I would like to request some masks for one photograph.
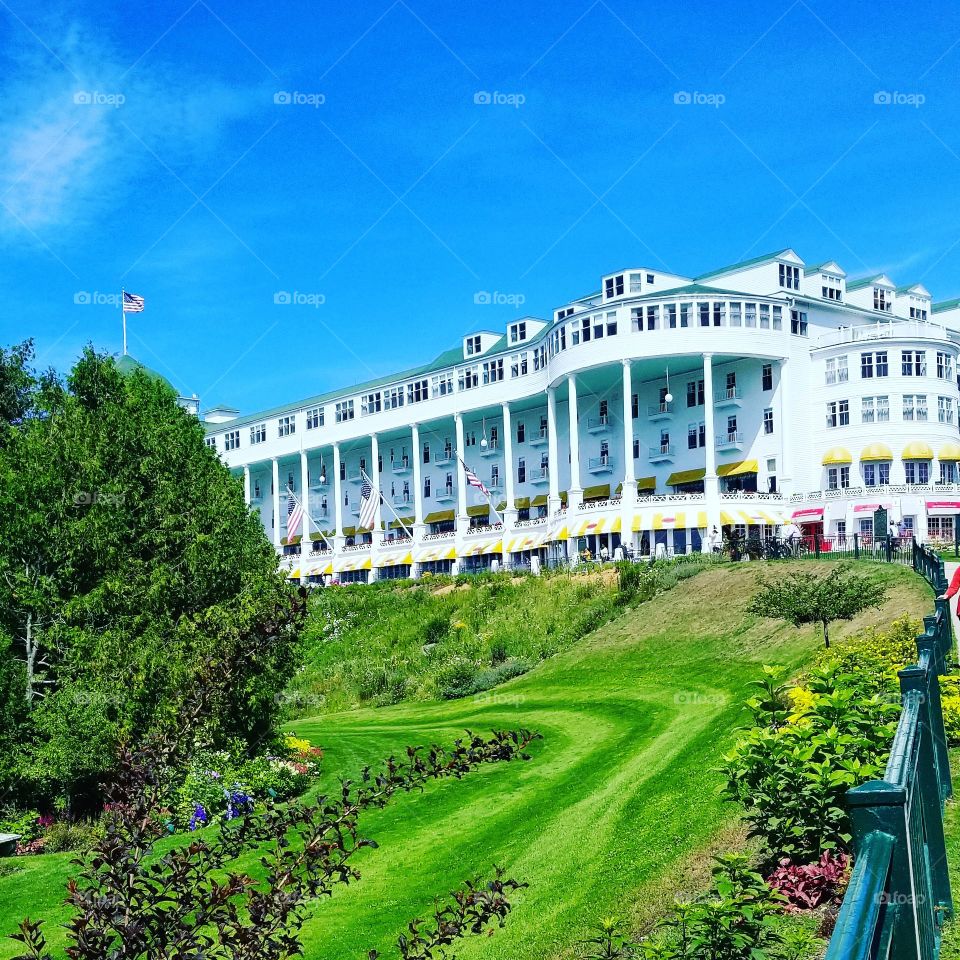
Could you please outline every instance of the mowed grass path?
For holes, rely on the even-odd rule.
[[[524,676],[473,699],[439,703],[418,703],[332,715],[291,725],[325,750],[324,779],[330,785],[410,743],[449,742],[467,728],[482,733],[494,727],[530,727],[544,734],[529,763],[494,764],[459,781],[432,784],[421,793],[397,796],[386,809],[364,815],[363,832],[381,845],[356,857],[363,879],[314,907],[304,929],[305,955],[312,960],[362,960],[371,947],[396,957],[393,944],[410,919],[429,913],[435,898],[499,864],[531,886],[519,894],[505,930],[460,946],[458,957],[512,960],[574,956],[573,946],[601,916],[615,914],[637,920],[657,913],[671,895],[707,874],[709,847],[731,831],[739,812],[720,798],[719,756],[745,718],[742,704],[763,663],[778,663],[798,671],[819,646],[814,633],[756,620],[745,612],[761,565],[746,564],[709,570],[639,607]],[[7,933],[22,913],[47,914],[61,898],[67,856],[36,857],[25,872],[0,879],[0,922]],[[923,614],[930,605],[930,590],[907,570],[885,567],[891,588],[886,606],[835,629],[836,638],[903,613]],[[0,945],[0,958],[15,955],[17,945]],[[789,565],[762,568],[765,573],[787,572]]]

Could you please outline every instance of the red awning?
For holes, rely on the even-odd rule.
[[[874,503],[856,504],[853,508],[853,512],[874,512],[880,509],[892,510],[893,505],[890,501],[885,503]]]
[[[816,507],[798,510],[793,513],[791,519],[795,521],[804,522],[814,521],[822,518],[824,511],[824,507]]]
[[[960,500],[931,500],[926,502],[927,512],[948,513],[954,513],[960,511]]]

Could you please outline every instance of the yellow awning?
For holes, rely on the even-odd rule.
[[[668,486],[679,485],[698,481],[704,479],[706,471],[704,467],[695,469],[674,472],[667,478],[666,485]]]
[[[654,515],[652,527],[654,531],[668,529],[684,529],[686,525],[686,515],[684,511],[677,511],[672,513],[668,512],[659,512]]]
[[[356,531],[356,527],[354,526],[343,527],[342,534],[344,536],[351,536],[355,535]]]
[[[490,510],[489,504],[480,504],[467,507],[467,515],[471,517],[484,516],[488,515]]]
[[[759,467],[757,459],[754,459],[719,465],[717,468],[717,475],[720,477],[730,477],[753,473],[758,473]]]
[[[438,511],[428,514],[424,519],[425,524],[453,521],[455,518],[455,511],[451,509],[452,510]]]
[[[529,508],[530,504],[530,497],[521,497],[515,499],[514,504],[515,509],[519,510]]]
[[[456,555],[456,551],[455,546],[448,543],[434,544],[423,548],[416,554],[416,562],[429,562],[447,559],[455,559]]]
[[[721,510],[720,515],[720,520],[722,525],[734,525],[743,521],[727,511]]]
[[[849,451],[843,447],[837,446],[829,449],[823,456],[822,461],[822,465],[843,465],[852,463],[852,457]]]
[[[414,522],[414,517],[406,517],[392,520],[388,525],[390,529],[412,529]]]
[[[699,511],[697,515],[697,527],[702,528],[706,528],[708,522],[707,515],[707,511]]]
[[[332,560],[329,560],[325,563],[316,564],[309,569],[309,576],[324,576],[333,573],[333,565]]]
[[[586,535],[603,533],[606,528],[607,518],[603,517],[592,517],[588,516],[579,518],[574,522],[571,534],[574,538]]]
[[[554,541],[567,540],[569,537],[569,531],[566,524],[561,524],[559,528],[555,528],[548,538],[549,540]]]
[[[502,537],[498,536],[494,537],[481,537],[466,543],[458,556],[465,557],[470,556],[485,555],[502,552]]]
[[[583,501],[597,499],[608,499],[610,496],[610,484],[601,484],[584,488],[583,493]]]
[[[300,576],[300,568],[296,567],[291,569],[287,575],[288,579],[298,579]]]
[[[756,509],[738,511],[743,523],[749,526],[754,526],[764,524],[774,526],[779,522],[775,517],[763,510]]]
[[[370,557],[362,554],[358,554],[338,559],[335,565],[335,571],[340,572],[362,570],[368,570],[372,569],[372,561]]]
[[[938,459],[942,461],[960,461],[960,444],[950,442],[943,445],[938,452]]]
[[[376,563],[378,568],[402,565],[409,565],[413,563],[412,552],[408,549],[391,551],[378,556]]]
[[[514,552],[537,549],[547,542],[550,536],[549,529],[544,525],[535,528],[516,537],[509,541],[507,545],[507,552]]]
[[[637,487],[638,491],[655,490],[656,488],[656,477],[649,477],[641,478],[637,480]]]
[[[906,446],[901,455],[903,460],[928,460],[934,458],[933,450],[926,444],[920,441],[913,441]]]
[[[893,454],[889,447],[882,443],[876,442],[869,445],[862,450],[860,456],[860,461],[891,461],[894,459]]]
[[[530,506],[532,507],[547,506],[548,498],[546,494],[542,494],[534,497],[530,502]]]
[[[622,529],[622,516],[618,516],[614,519],[610,528],[611,532],[619,533]]]

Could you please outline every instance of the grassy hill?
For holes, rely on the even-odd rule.
[[[528,960],[575,956],[574,944],[601,915],[619,914],[638,924],[662,911],[676,892],[694,892],[703,887],[711,849],[738,844],[737,811],[719,798],[718,756],[745,717],[740,705],[764,662],[800,669],[819,645],[812,631],[778,626],[745,613],[760,567],[757,563],[712,568],[631,610],[512,681],[471,697],[445,701],[420,701],[327,714],[294,722],[290,727],[325,748],[324,778],[328,786],[407,744],[451,740],[465,728],[532,726],[544,735],[529,763],[491,766],[460,781],[433,784],[422,793],[397,797],[386,809],[365,815],[364,831],[381,845],[358,858],[363,880],[315,907],[304,931],[307,957],[313,960],[361,960],[372,946],[396,957],[392,945],[410,918],[430,912],[434,898],[498,863],[531,886],[520,894],[506,928],[490,939],[466,942],[456,953],[463,960]],[[24,912],[56,916],[69,859],[65,854],[26,859],[23,872],[0,878],[0,932],[9,932]],[[930,591],[905,568],[876,567],[890,585],[886,606],[835,628],[837,638],[903,613],[922,615],[930,605]],[[15,955],[16,944],[0,945],[0,959]],[[377,645],[391,632],[387,622],[370,642]],[[361,637],[351,657],[367,656]],[[786,572],[790,565],[764,567],[764,573]],[[568,621],[578,614],[574,608],[557,612]],[[327,654],[324,670],[334,670],[335,660]]]

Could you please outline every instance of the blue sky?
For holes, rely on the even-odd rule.
[[[42,362],[66,369],[86,342],[119,352],[121,319],[112,299],[122,286],[146,297],[147,311],[130,319],[130,352],[209,405],[228,402],[248,412],[427,361],[472,329],[501,328],[516,315],[550,316],[555,305],[596,289],[601,274],[623,266],[646,266],[690,274],[789,245],[810,262],[834,257],[854,276],[885,269],[900,283],[922,281],[939,300],[960,295],[960,9],[948,3],[847,2],[628,4],[620,0],[560,0],[550,5],[386,0],[353,4],[186,0],[162,4],[74,2],[69,7],[0,0],[0,250],[0,345],[34,336]],[[504,293],[523,306],[475,304],[479,291]]]

